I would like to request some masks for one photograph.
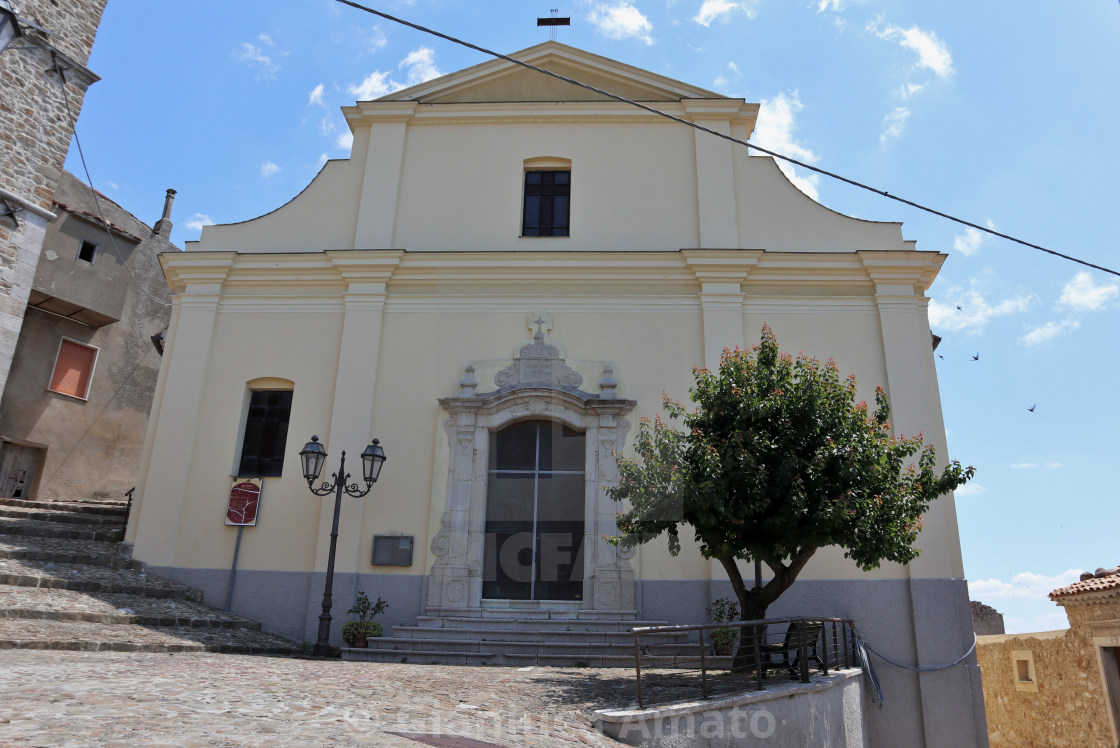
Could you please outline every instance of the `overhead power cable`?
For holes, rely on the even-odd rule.
[[[646,111],[742,146],[747,147],[789,163],[876,194],[957,223],[1100,271],[1120,276],[1120,271],[1097,265],[1039,245],[1025,241],[974,222],[968,221],[829,171],[711,129],[669,113],[509,56],[474,44],[435,30],[365,6],[351,0],[336,0],[341,3],[383,18],[387,20],[509,62]]]

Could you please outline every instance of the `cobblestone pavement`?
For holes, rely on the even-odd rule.
[[[633,670],[534,667],[514,668],[388,664],[195,653],[175,654],[6,650],[0,656],[0,746],[137,746],[193,748],[203,746],[381,746],[415,748],[424,745],[470,748],[537,746],[620,746],[594,730],[592,710],[633,701]],[[421,743],[416,736],[444,735]]]

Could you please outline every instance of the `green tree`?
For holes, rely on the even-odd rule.
[[[877,386],[873,413],[865,402],[856,402],[856,377],[841,378],[835,362],[781,353],[774,332],[764,325],[760,343],[748,351],[724,350],[718,373],[694,366],[693,410],[665,395],[664,406],[671,420],[681,420],[683,432],[660,418],[642,420],[635,447],[636,460],[616,454],[621,479],[609,496],[631,506],[617,516],[621,534],[610,541],[631,548],[667,532],[670,553],[679,553],[681,524],[691,526],[704,557],[718,559],[729,576],[743,620],[764,619],[767,608],[790,587],[813,554],[821,547],[835,545],[866,571],[885,561],[908,563],[920,553],[913,546],[931,501],[971,479],[975,469],[953,461],[938,474],[934,447],[924,445],[922,436],[892,436],[885,391]],[[748,589],[736,562],[760,560],[774,575],[761,589]]]

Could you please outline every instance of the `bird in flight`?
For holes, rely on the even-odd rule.
[[[1026,409],[1030,412],[1034,412],[1036,408],[1036,404],[1031,404],[1033,405]]]
[[[980,358],[980,354],[977,352],[975,355],[971,356],[971,360],[974,361],[978,361]]]
[[[959,311],[963,311],[963,310],[962,306],[958,305],[956,305],[956,309]]]

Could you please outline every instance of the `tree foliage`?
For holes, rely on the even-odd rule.
[[[931,501],[971,479],[974,469],[953,461],[938,473],[934,447],[924,444],[921,436],[892,436],[889,420],[890,410],[883,388],[876,387],[874,410],[858,401],[855,376],[841,378],[835,362],[781,353],[774,332],[764,325],[760,343],[748,351],[724,350],[718,372],[695,367],[691,410],[666,395],[663,405],[671,420],[683,423],[683,432],[660,417],[642,420],[632,459],[617,454],[621,480],[609,493],[613,499],[630,503],[618,516],[619,536],[611,540],[629,548],[667,532],[670,552],[679,552],[681,524],[691,526],[703,556],[720,560],[732,581],[744,620],[764,617],[766,608],[790,586],[816,549],[834,544],[865,571],[886,561],[908,563],[919,554],[914,544]],[[761,560],[775,575],[761,590],[747,590],[735,561]]]

